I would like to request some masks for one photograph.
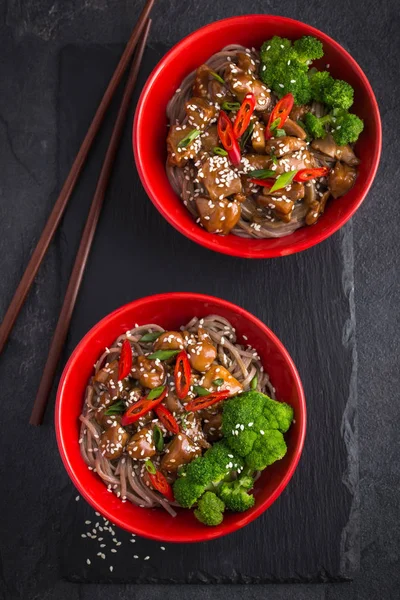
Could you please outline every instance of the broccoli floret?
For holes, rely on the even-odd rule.
[[[310,84],[307,74],[308,67],[296,59],[297,55],[293,50],[282,50],[281,56],[277,60],[261,65],[260,76],[263,82],[276,93],[279,99],[288,93],[292,93],[296,104],[300,105],[309,102],[311,98]]]
[[[364,127],[363,121],[355,115],[344,110],[336,109],[329,114],[320,118],[315,117],[312,113],[307,113],[304,118],[305,125],[308,132],[313,138],[323,138],[327,133],[326,125],[331,127],[330,131],[335,141],[338,145],[345,145],[357,141],[358,138]]]
[[[204,492],[205,486],[198,484],[190,479],[186,476],[182,477],[178,477],[173,486],[173,490],[175,499],[183,508],[190,508],[194,505]]]
[[[286,443],[282,434],[279,430],[269,430],[263,433],[265,434],[257,438],[250,453],[245,457],[246,465],[255,470],[264,470],[266,467],[283,458],[286,453],[287,449]]]
[[[293,46],[298,56],[298,59],[302,62],[308,63],[316,59],[320,58],[324,55],[323,46],[320,40],[312,36],[304,36],[294,42]]]
[[[282,458],[286,452],[286,445],[283,435],[288,429],[293,419],[293,409],[287,404],[273,400],[264,394],[254,391],[248,391],[224,402],[222,428],[227,445],[237,454],[244,458],[245,465],[256,470],[260,470]]]
[[[327,120],[326,117],[318,118],[312,113],[307,113],[304,117],[304,122],[306,129],[310,136],[316,139],[323,138],[326,136],[327,132],[325,125],[330,122],[330,115]]]
[[[324,103],[331,107],[340,108],[346,110],[353,104],[354,98],[354,90],[351,85],[344,81],[331,78],[324,86],[322,95]]]
[[[324,90],[325,86],[330,85],[333,79],[328,71],[309,71],[309,78],[311,94],[313,99],[319,102],[324,102]]]
[[[223,520],[223,514],[225,507],[224,503],[214,492],[207,491],[199,500],[197,509],[194,510],[195,517],[202,523],[209,526],[215,526],[220,524]]]
[[[358,138],[364,127],[363,121],[358,117],[356,115],[343,110],[344,111],[334,111],[334,115],[332,119],[333,125],[331,132],[334,139],[338,145],[344,145],[355,142]]]
[[[261,63],[267,64],[278,60],[284,51],[289,49],[292,45],[290,39],[282,38],[278,36],[274,36],[274,37],[264,42],[261,47],[260,52]]]
[[[176,500],[183,508],[191,508],[207,489],[213,488],[222,480],[234,471],[243,469],[243,460],[234,454],[223,440],[214,444],[202,457],[198,457],[184,468],[178,472],[178,477],[173,486],[174,494]]]
[[[247,492],[252,488],[254,483],[252,478],[248,476],[245,476],[237,480],[230,482],[223,482],[218,489],[218,494],[225,504],[226,508],[235,512],[242,512],[254,506],[255,500],[253,495]]]

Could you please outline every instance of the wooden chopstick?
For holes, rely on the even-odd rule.
[[[135,54],[127,83],[106,154],[80,243],[59,317],[40,384],[30,418],[30,423],[34,425],[41,424],[53,383],[57,367],[68,331],[72,315],[97,225],[119,144],[124,128],[127,114],[138,74],[151,24],[150,19],[146,23]]]
[[[38,242],[34,250],[23,275],[0,326],[0,353],[2,352],[19,313],[22,307],[44,257],[52,240],[56,230],[64,213],[95,137],[99,130],[108,107],[132,57],[134,51],[152,8],[155,0],[148,0],[134,28],[116,69],[110,81],[77,155],[66,180],[56,201]]]

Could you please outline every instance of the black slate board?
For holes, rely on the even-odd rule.
[[[115,528],[115,533],[103,530],[95,539],[81,536],[103,520],[82,500],[75,502],[76,492],[72,486],[64,496],[65,510],[61,517],[60,559],[62,576],[72,581],[89,582],[170,582],[235,583],[337,581],[349,579],[359,566],[358,524],[358,451],[355,431],[356,409],[356,362],[353,296],[352,233],[351,224],[322,244],[302,254],[275,260],[255,260],[235,259],[208,251],[187,240],[164,221],[146,197],[134,167],[131,145],[131,119],[127,126],[74,316],[65,357],[93,324],[113,309],[136,298],[154,293],[179,290],[208,293],[228,299],[250,310],[272,328],[289,350],[300,372],[306,393],[308,410],[308,428],[304,453],[292,481],[277,502],[261,517],[243,530],[211,543],[188,545],[166,545],[138,538],[132,544],[129,534]],[[65,177],[121,51],[120,47],[68,46],[61,53],[59,99],[59,150],[60,182]],[[65,287],[104,153],[117,104],[114,103],[112,114],[96,144],[78,191],[73,198],[58,237],[62,268],[61,279]],[[139,89],[166,48],[156,45],[147,49],[139,84]],[[98,552],[106,553],[104,561]]]

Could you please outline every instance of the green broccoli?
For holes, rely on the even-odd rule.
[[[263,43],[260,50],[260,54],[261,62],[266,65],[271,62],[275,62],[281,58],[282,52],[291,48],[292,44],[290,40],[285,38],[282,38],[278,36],[274,36],[274,37],[268,40]]]
[[[329,106],[346,110],[353,104],[354,98],[354,90],[350,84],[342,80],[331,79],[323,88],[323,102]]]
[[[246,465],[255,470],[261,470],[284,456],[287,449],[283,434],[288,430],[293,419],[293,408],[285,403],[273,400],[264,394],[254,391],[249,391],[228,400],[224,403],[223,411],[222,428],[226,442],[233,452],[242,457]]]
[[[339,111],[334,111],[334,115],[332,119],[333,123],[333,127],[331,131],[333,138],[338,145],[344,145],[355,142],[358,138],[364,127],[363,120],[354,114],[343,110]]]
[[[316,38],[312,36],[304,36],[293,43],[294,50],[296,51],[299,61],[306,63],[310,63],[312,61],[316,59],[322,58],[324,54],[322,42]]]
[[[232,482],[223,482],[219,487],[217,492],[219,496],[223,501],[227,509],[236,512],[242,512],[254,506],[255,500],[254,496],[247,491],[253,487],[254,483],[253,479],[249,476],[244,476]]]
[[[175,499],[183,508],[190,508],[194,505],[204,492],[205,486],[196,483],[191,480],[186,476],[184,477],[178,477],[175,482],[173,486],[173,490]]]
[[[223,520],[223,514],[225,507],[224,503],[214,492],[207,491],[199,500],[197,509],[194,510],[195,517],[202,523],[209,526],[215,526],[220,524]]]
[[[197,458],[186,466],[184,470],[178,472],[178,477],[173,486],[175,499],[183,508],[191,508],[207,489],[213,489],[218,483],[232,472],[243,469],[243,460],[239,457],[234,455],[229,447],[222,441],[216,443],[201,457]]]
[[[323,96],[325,86],[329,84],[333,79],[328,71],[315,71],[309,70],[309,77],[310,87],[312,98],[318,102],[324,102],[324,94]]]
[[[331,113],[320,118],[318,118],[311,113],[307,113],[304,118],[304,123],[309,134],[314,138],[324,138],[328,131],[326,127],[330,126],[330,132],[338,145],[345,145],[357,141],[358,138],[364,127],[363,121],[355,115],[344,110],[334,109]]]
[[[354,90],[350,84],[342,80],[335,79],[326,71],[317,71],[309,74],[309,77],[311,93],[313,99],[334,108],[348,109],[353,104],[354,98]]]

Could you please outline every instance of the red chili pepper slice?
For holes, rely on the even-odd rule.
[[[294,181],[301,182],[307,181],[316,178],[326,176],[329,172],[329,167],[321,167],[317,168],[302,169],[297,172],[293,179]]]
[[[169,431],[175,434],[178,434],[180,430],[177,422],[175,418],[169,410],[163,405],[160,405],[156,407],[155,411],[158,417],[165,427]]]
[[[121,425],[124,426],[129,425],[135,422],[150,411],[154,409],[159,405],[166,396],[168,392],[166,387],[158,398],[151,400],[150,401],[147,397],[143,398],[131,406],[129,408],[123,415],[121,421]]]
[[[190,387],[191,372],[191,368],[188,356],[185,351],[181,351],[177,356],[174,373],[176,393],[179,399],[184,399],[188,394]]]
[[[163,474],[159,470],[155,474],[149,473],[149,476],[152,486],[169,500],[174,502],[174,497],[172,487],[168,482]]]
[[[126,338],[123,343],[121,349],[119,360],[118,369],[118,380],[121,380],[128,376],[131,370],[133,361],[132,349],[130,343]]]
[[[277,180],[270,178],[262,179],[251,178],[249,181],[260,186],[265,187],[271,188],[275,182]]]
[[[233,132],[236,139],[240,138],[246,130],[250,122],[251,116],[255,110],[256,100],[255,96],[252,92],[246,95],[244,100],[237,114],[233,127]]]
[[[205,396],[200,396],[196,398],[192,401],[185,405],[185,410],[189,412],[193,412],[207,408],[229,397],[231,394],[229,390],[224,390],[220,391],[213,392]]]
[[[276,104],[270,115],[267,127],[265,133],[266,137],[268,138],[273,136],[273,133],[270,128],[273,122],[279,118],[280,120],[276,128],[282,128],[290,113],[292,109],[294,102],[294,97],[292,93],[288,93]]]
[[[239,145],[234,135],[233,128],[232,124],[227,114],[221,109],[219,116],[217,126],[218,134],[224,149],[228,152],[228,156],[231,162],[235,166],[239,166],[241,159],[241,154]]]

